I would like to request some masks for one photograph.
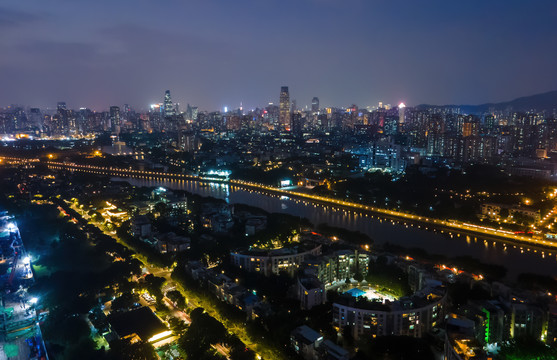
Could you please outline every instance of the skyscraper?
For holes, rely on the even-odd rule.
[[[70,121],[69,119],[70,115],[65,102],[57,102],[57,112],[55,115],[53,125],[53,130],[58,134],[65,134],[69,129]]]
[[[30,110],[30,114],[28,120],[30,125],[39,129],[42,129],[42,124],[43,120],[41,112],[39,108],[31,108]]]
[[[318,97],[314,97],[312,100],[312,105],[311,110],[313,114],[315,114],[319,112],[319,99]]]
[[[279,116],[279,126],[285,130],[290,131],[291,126],[291,122],[290,103],[289,90],[287,86],[283,86],[281,89],[280,95]]]
[[[165,92],[164,101],[164,116],[167,117],[171,117],[176,114],[175,113],[174,107],[172,103],[170,92],[170,90],[166,90]]]
[[[398,128],[400,133],[404,132],[405,116],[405,109],[406,105],[404,103],[400,103],[398,107],[399,113]]]
[[[57,111],[59,112],[67,110],[67,107],[65,102],[58,102],[57,105]]]
[[[111,128],[114,133],[119,134],[120,132],[121,121],[120,120],[120,108],[117,106],[111,106],[110,109],[110,116]]]

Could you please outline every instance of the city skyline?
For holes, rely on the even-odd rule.
[[[504,106],[510,111],[542,111],[552,107],[553,97],[557,90],[534,94],[528,94],[519,97],[498,102],[485,101],[475,104],[456,103],[448,104],[436,104],[430,103],[410,104],[400,101],[388,102],[382,101],[372,104],[356,104],[352,102],[338,106],[331,106],[319,103],[319,97],[315,96],[310,103],[300,103],[295,99],[290,99],[291,113],[294,113],[294,106],[296,111],[307,112],[313,112],[317,110],[334,109],[349,109],[355,105],[359,108],[371,111],[381,108],[389,109],[402,107],[419,108],[463,108],[462,112],[467,114],[474,113],[481,113],[486,114]],[[159,101],[132,107],[128,103],[112,104],[105,107],[97,108],[83,104],[78,105],[72,104],[68,105],[66,101],[58,101],[40,106],[26,102],[20,103],[0,104],[0,110],[19,109],[25,109],[29,111],[40,110],[53,113],[57,111],[61,104],[71,110],[90,110],[94,112],[110,112],[110,108],[121,107],[141,113],[149,112],[159,108],[164,109],[167,95],[171,91],[166,89]],[[244,115],[258,110],[262,110],[270,106],[280,106],[280,93],[277,101],[273,101],[248,108],[241,104],[226,104],[219,107],[202,109],[192,103],[171,102],[173,112],[182,113],[189,107],[195,107],[196,111],[226,113],[230,111],[242,110]],[[523,110],[523,106],[531,106],[530,110]],[[512,108],[515,102],[518,108]],[[288,86],[281,86],[280,88],[288,88]]]
[[[448,4],[435,1],[417,4],[410,2],[390,3],[354,1],[349,4],[314,0],[293,3],[270,1],[263,3],[247,1],[224,4],[201,2],[185,5],[173,1],[160,9],[147,2],[136,2],[131,12],[127,3],[96,2],[84,5],[61,1],[46,5],[35,1],[6,5],[0,10],[0,27],[5,35],[0,41],[5,54],[0,61],[0,74],[4,85],[0,91],[2,105],[23,103],[42,108],[64,100],[74,108],[85,106],[97,109],[106,109],[115,104],[127,104],[139,108],[161,101],[161,93],[170,88],[179,104],[194,104],[203,109],[233,108],[242,103],[246,109],[278,102],[277,87],[288,85],[291,99],[305,105],[316,95],[324,106],[372,105],[380,101],[393,104],[403,101],[411,106],[423,103],[437,104],[498,102],[530,94],[554,90],[553,80],[557,72],[551,61],[557,51],[546,45],[552,43],[556,33],[554,23],[557,5],[549,1],[525,2]]]

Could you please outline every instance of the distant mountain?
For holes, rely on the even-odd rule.
[[[422,104],[417,106],[418,109],[433,108],[460,108],[463,113],[478,114],[493,111],[515,111],[524,112],[534,110],[538,112],[543,111],[553,113],[554,109],[557,109],[557,91],[551,91],[549,92],[518,98],[511,101],[498,103],[489,103],[478,105],[432,105]]]

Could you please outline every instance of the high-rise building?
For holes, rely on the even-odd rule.
[[[43,120],[41,112],[39,108],[32,108],[31,107],[29,116],[28,121],[30,125],[39,129],[42,129],[42,122]]]
[[[292,114],[292,131],[296,136],[300,136],[301,138],[303,126],[303,121],[302,114],[298,112]]]
[[[439,114],[435,114],[428,118],[426,129],[427,153],[429,155],[444,155],[444,134],[445,130],[444,126],[445,124],[441,115]]]
[[[121,114],[122,118],[122,123],[124,123],[128,121],[131,121],[132,110],[130,106],[128,104],[124,104],[123,113]]]
[[[290,131],[291,126],[291,122],[290,103],[289,90],[287,86],[283,86],[280,93],[279,116],[279,124],[281,128],[285,130]]]
[[[57,108],[58,112],[62,111],[63,110],[67,110],[66,103],[64,102],[58,102],[57,104]]]
[[[465,119],[465,120],[462,125],[462,136],[464,137],[473,136],[477,136],[479,135],[479,131],[480,125],[478,121],[471,116],[470,116]]]
[[[91,117],[91,112],[89,109],[85,108],[80,108],[76,115],[76,125],[78,133],[85,133],[90,131],[93,127],[93,123]]]
[[[400,103],[398,107],[399,111],[399,115],[398,126],[400,132],[404,132],[403,131],[405,120],[405,109],[406,105],[404,103]]]
[[[312,100],[312,105],[311,110],[313,114],[315,114],[319,112],[319,101],[318,97],[314,97]]]
[[[167,117],[172,117],[174,114],[175,116],[175,110],[171,99],[170,90],[166,90],[165,92],[164,101],[164,116]]]
[[[121,121],[120,120],[120,108],[117,106],[111,106],[110,109],[110,117],[111,129],[114,133],[119,134],[120,132]]]
[[[57,112],[53,118],[53,129],[56,134],[62,134],[69,130],[69,112],[67,109],[65,102],[57,102]]]

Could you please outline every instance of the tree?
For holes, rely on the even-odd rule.
[[[68,345],[78,343],[83,339],[88,337],[90,333],[90,329],[89,327],[83,318],[77,315],[67,315],[66,309],[59,308],[50,311],[49,315],[46,320],[43,329],[45,336],[45,338],[52,342],[62,345]]]
[[[228,336],[227,344],[231,350],[229,355],[232,360],[254,360],[256,355],[253,351],[246,347],[246,345],[235,335]]]
[[[223,324],[205,312],[203,308],[196,308],[189,314],[192,321],[186,333],[180,338],[179,343],[180,347],[186,352],[188,358],[197,359],[211,358],[212,355],[209,352],[211,348],[211,344],[224,343],[227,339],[227,331]]]
[[[106,359],[106,354],[104,349],[95,350],[96,344],[91,338],[87,337],[82,339],[79,343],[71,344],[66,348],[63,354],[63,359],[67,359],[69,360],[73,359],[88,360],[101,360]]]
[[[153,276],[155,275],[151,274],[150,274],[145,277],[145,289],[159,301],[161,301],[163,297],[162,291],[161,288],[165,281],[166,281],[165,278]]]
[[[174,290],[167,292],[166,296],[173,302],[175,303],[178,308],[184,308],[186,304],[184,296],[177,290]]]
[[[119,297],[112,301],[112,303],[111,307],[113,311],[123,310],[128,309],[138,302],[138,297],[136,294],[128,293],[124,293]]]
[[[111,347],[109,353],[109,359],[120,360],[154,360],[159,359],[152,345],[147,343],[139,342],[132,344],[129,340],[122,339],[111,344]]]
[[[502,345],[499,355],[502,360],[519,360],[523,359],[540,360],[553,360],[557,359],[557,348],[553,347],[547,347],[544,343],[533,337],[526,336],[516,338]]]
[[[230,358],[233,360],[255,360],[256,356],[255,352],[251,350],[244,346],[244,347],[233,347],[230,353]]]
[[[162,216],[163,216],[167,213],[168,209],[168,206],[163,202],[159,202],[155,204],[154,209],[157,212]]]
[[[92,220],[96,222],[103,223],[104,221],[104,217],[98,212],[96,211],[95,210],[91,216]]]
[[[169,326],[172,331],[176,334],[179,335],[183,334],[183,333],[188,327],[185,322],[180,319],[175,317],[171,317],[168,322],[169,322]]]
[[[179,340],[178,344],[187,355],[188,359],[199,359],[203,357],[209,350],[211,344],[205,338],[196,336],[188,330]]]
[[[534,218],[519,212],[514,212],[513,217],[516,223],[526,225],[534,223]]]

